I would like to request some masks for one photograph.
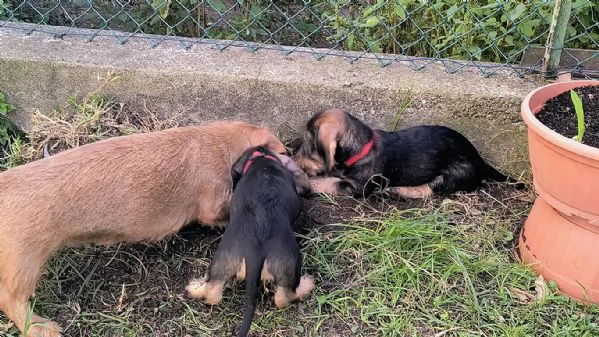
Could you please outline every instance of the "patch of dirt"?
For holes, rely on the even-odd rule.
[[[230,335],[240,322],[244,291],[242,284],[237,283],[225,292],[225,304],[214,308],[187,297],[184,288],[191,279],[203,275],[218,244],[222,230],[207,229],[196,224],[189,224],[175,236],[155,244],[138,244],[65,250],[50,262],[50,271],[39,284],[38,294],[39,302],[48,305],[39,309],[40,313],[56,319],[65,328],[75,320],[77,327],[68,328],[66,336],[91,335],[93,330],[93,321],[89,321],[89,326],[81,323],[81,314],[119,315],[123,310],[131,310],[134,316],[143,319],[143,324],[151,327],[152,336],[158,331],[193,336],[202,335],[189,326],[180,322],[181,318],[190,307],[199,313],[197,319],[203,322],[218,322],[222,326],[213,335]],[[472,216],[485,216],[485,212],[504,212],[505,221],[522,220],[533,199],[530,193],[518,191],[511,186],[503,184],[491,184],[473,193],[459,193],[447,198],[435,198],[428,200],[412,200],[380,197],[374,196],[364,200],[341,198],[326,201],[318,197],[303,200],[304,207],[296,223],[296,232],[306,233],[312,229],[327,231],[327,225],[346,222],[358,218],[376,218],[387,212],[397,209],[402,210],[416,208],[433,209],[443,207],[444,212],[451,214],[452,222],[457,225],[466,221],[472,225]],[[257,304],[256,324],[260,325],[260,317],[274,311],[272,293],[264,291]],[[333,335],[344,335],[348,326],[335,326],[340,322],[331,322],[331,326],[324,324],[320,331],[327,331]],[[294,316],[302,315],[304,304],[291,306],[283,315],[294,323]],[[303,266],[310,272],[315,272],[314,266]],[[519,227],[515,226],[513,235],[517,238]]]
[[[566,137],[570,138],[575,137],[578,133],[578,125],[577,118],[570,94],[570,90],[555,97],[548,101],[540,112],[536,116],[539,121],[553,130]],[[595,147],[599,147],[599,86],[588,86],[575,89],[575,92],[580,96],[583,105],[586,130],[581,143]]]

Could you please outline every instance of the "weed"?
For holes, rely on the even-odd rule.
[[[113,100],[101,94],[103,88],[120,77],[110,72],[101,82],[96,89],[83,97],[72,96],[67,99],[67,105],[45,114],[39,111],[35,112],[32,117],[32,129],[28,135],[30,142],[21,147],[17,161],[26,162],[41,158],[45,146],[51,154],[71,148],[111,137],[126,135],[135,133],[155,131],[178,126],[177,115],[164,119],[158,118],[156,114],[146,109],[142,111],[129,111],[124,103],[117,103]]]
[[[390,131],[396,131],[402,116],[407,109],[411,106],[414,100],[414,96],[411,88],[409,88],[404,99],[394,118],[393,124]]]
[[[583,104],[581,99],[577,93],[573,90],[570,90],[571,100],[574,106],[577,118],[578,132],[575,138],[577,142],[581,143],[584,136],[585,130],[585,126]]]
[[[5,20],[9,18],[9,14],[11,13],[11,5],[8,1],[4,0],[0,0],[0,20]]]
[[[23,140],[27,138],[25,135],[6,115],[15,109],[14,105],[7,102],[4,94],[0,91],[0,169],[6,169],[20,164],[19,155]]]
[[[13,130],[13,125],[7,117],[7,113],[9,113],[15,109],[14,105],[7,102],[6,101],[4,93],[0,92],[0,145],[4,146],[10,141],[11,135],[14,131]]]

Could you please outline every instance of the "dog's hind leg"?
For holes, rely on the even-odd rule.
[[[226,281],[222,280],[209,280],[206,278],[201,279],[193,279],[186,287],[187,292],[191,297],[200,299],[205,303],[211,305],[215,305],[219,304],[222,298],[222,295]]]
[[[42,258],[35,252],[14,251],[10,252],[2,251],[0,254],[1,259],[0,274],[0,309],[5,313],[8,318],[12,320],[25,337],[57,337],[61,336],[61,329],[56,323],[36,315],[31,310],[28,317],[28,299],[35,289],[35,286],[41,273],[41,269],[46,260]]]
[[[463,191],[470,192],[475,190],[482,185],[482,180],[484,176],[476,173],[477,171],[474,165],[469,162],[457,162],[452,164],[443,170],[442,174],[436,178],[429,184],[434,194],[441,195],[446,195],[451,194],[457,191]]]
[[[277,285],[274,301],[275,301],[275,305],[279,308],[283,308],[287,306],[291,303],[297,300],[302,300],[310,294],[315,287],[315,285],[313,277],[309,275],[305,275],[301,277],[299,284],[295,290],[295,291],[289,288],[282,285]]]
[[[206,304],[215,305],[220,303],[225,285],[234,277],[245,277],[245,263],[241,257],[231,255],[223,250],[219,253],[218,249],[210,265],[205,277],[201,279],[192,279],[186,287],[189,296],[200,299]]]
[[[433,193],[433,190],[429,184],[426,184],[418,186],[410,186],[390,187],[385,190],[389,192],[401,197],[413,199],[422,199],[430,197]]]

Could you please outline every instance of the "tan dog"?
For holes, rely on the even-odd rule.
[[[24,332],[26,321],[27,302],[49,257],[61,247],[89,242],[105,244],[120,242],[155,241],[175,232],[194,219],[208,225],[224,224],[228,217],[228,205],[232,192],[231,167],[248,148],[264,144],[275,152],[284,153],[286,148],[277,137],[268,130],[240,122],[221,121],[201,126],[183,127],[161,131],[113,138],[82,146],[0,173],[0,309]],[[61,335],[60,327],[55,323],[33,314],[27,336],[55,337]]]

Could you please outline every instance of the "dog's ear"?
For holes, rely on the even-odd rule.
[[[319,126],[318,132],[318,142],[324,154],[324,161],[328,171],[332,170],[336,163],[335,158],[336,149],[338,144],[338,139],[342,131],[340,125],[337,123],[324,123]]]
[[[243,169],[245,165],[245,164],[253,152],[253,148],[251,148],[243,153],[232,166],[231,171],[231,176],[233,183],[233,188],[234,190],[241,177],[243,173]]]
[[[264,145],[269,149],[277,153],[285,154],[287,151],[284,145],[278,137],[277,137],[269,130],[265,128],[258,128],[251,133],[250,140],[251,146],[259,146]]]
[[[287,156],[279,154],[274,155],[280,160],[282,164],[286,169],[292,173],[296,187],[296,190],[298,194],[303,196],[308,194],[311,191],[309,179],[307,175],[293,160],[293,159]]]
[[[273,135],[273,136],[269,138],[269,139],[264,146],[275,153],[282,154],[286,154],[287,150],[285,146],[278,138]]]

